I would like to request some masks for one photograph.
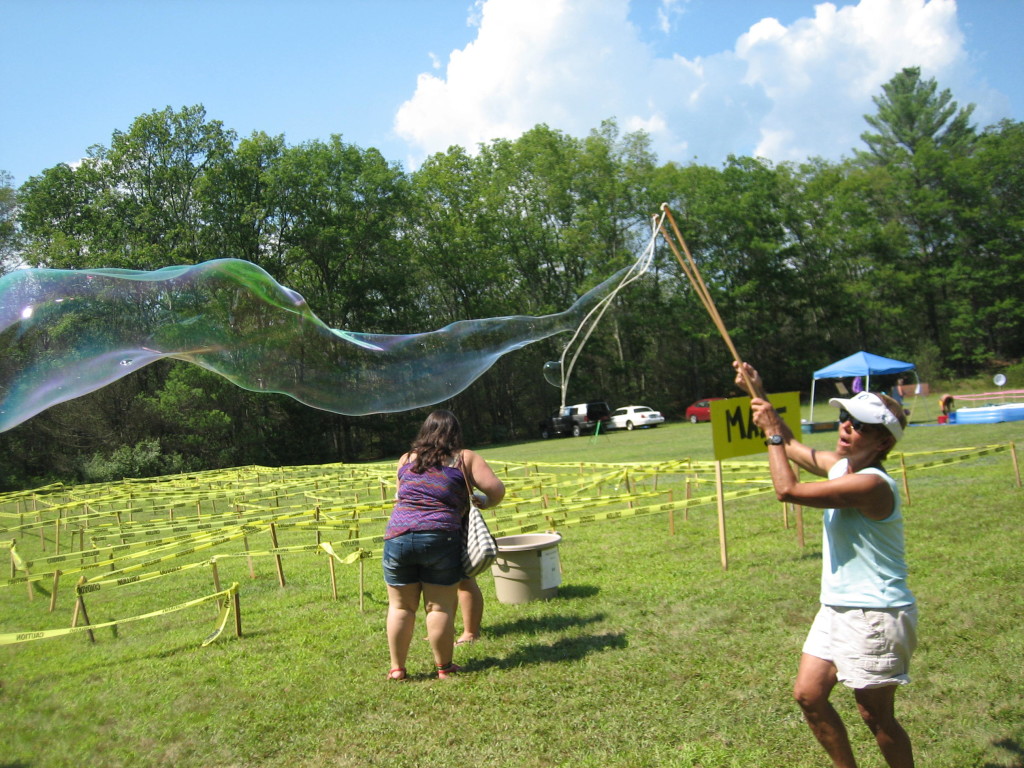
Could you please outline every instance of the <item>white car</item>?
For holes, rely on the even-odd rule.
[[[615,410],[609,419],[608,428],[613,429],[624,429],[631,430],[642,427],[653,427],[663,423],[665,419],[661,413],[645,406],[627,406]]]

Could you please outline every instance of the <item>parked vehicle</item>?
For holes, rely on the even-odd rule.
[[[654,427],[665,422],[665,419],[661,413],[646,406],[631,405],[619,408],[613,412],[609,419],[608,428],[632,430],[638,428]]]
[[[610,412],[609,406],[603,400],[567,406],[554,412],[539,424],[541,439],[546,439],[556,436],[570,435],[575,437],[597,431],[606,420]]]
[[[685,415],[685,419],[692,423],[707,422],[711,420],[711,402],[724,399],[724,398],[713,397],[696,401],[686,408]]]

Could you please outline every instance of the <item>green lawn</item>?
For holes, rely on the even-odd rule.
[[[797,768],[827,764],[788,693],[803,637],[816,608],[820,554],[820,516],[807,511],[805,548],[782,522],[781,507],[767,494],[727,504],[729,569],[720,567],[715,507],[707,505],[676,516],[674,537],[663,514],[568,527],[559,549],[564,581],[557,599],[515,606],[497,603],[491,577],[480,578],[487,601],[484,641],[456,651],[467,673],[452,682],[429,679],[430,655],[425,641],[414,641],[408,683],[386,683],[385,594],[377,560],[365,561],[364,613],[359,611],[357,567],[338,566],[339,600],[333,601],[325,558],[286,557],[287,586],[280,587],[270,558],[256,560],[257,579],[250,579],[244,558],[223,561],[220,581],[241,583],[243,637],[229,632],[206,648],[199,645],[216,621],[212,604],[96,632],[95,645],[82,634],[0,647],[0,768],[67,766],[511,766],[727,766]],[[915,745],[919,765],[949,768],[1024,767],[1024,563],[1019,552],[1024,524],[1024,493],[1016,485],[1008,450],[909,474],[911,501],[905,509],[911,582],[921,605],[921,641],[912,672],[914,682],[899,693],[898,708]],[[709,425],[669,424],[657,429],[500,446],[480,451],[493,462],[639,462],[713,458]],[[88,596],[92,623],[130,616],[213,592],[206,569]],[[1024,442],[1024,422],[993,425],[909,428],[902,449],[909,453]],[[67,626],[72,603],[65,583],[55,614],[47,613],[49,584],[39,584],[30,603],[23,584],[0,589],[0,633]],[[862,766],[883,765],[845,690],[836,693]],[[25,535],[17,545],[23,556],[37,555],[38,539]],[[835,432],[806,436],[816,447],[832,447]]]

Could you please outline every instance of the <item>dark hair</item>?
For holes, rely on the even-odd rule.
[[[898,421],[902,429],[906,429],[908,425],[908,421],[905,410],[901,404],[893,398],[888,395],[881,393],[876,393],[879,398]],[[892,446],[878,457],[879,462],[887,460],[890,453],[896,442]],[[891,432],[883,425],[873,425],[878,427],[886,433],[891,435]]]
[[[428,415],[415,439],[411,444],[410,451],[416,454],[412,470],[417,473],[422,473],[428,468],[440,466],[461,451],[463,447],[461,427],[457,417],[449,410],[436,410]]]

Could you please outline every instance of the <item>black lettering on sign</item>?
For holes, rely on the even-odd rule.
[[[746,422],[744,422],[742,406],[738,406],[734,409],[726,412],[727,442],[733,442],[732,428],[736,427],[739,432],[738,439],[744,440],[757,437],[763,440],[764,436],[763,432],[754,422],[752,409],[748,409]],[[777,409],[777,413],[782,417],[788,409],[784,406]]]
[[[745,423],[743,417],[743,408],[737,405],[735,408],[726,412],[727,442],[733,442],[733,430],[734,426],[738,430],[739,434],[737,439],[747,439],[748,435],[748,427],[755,429],[751,418]]]

